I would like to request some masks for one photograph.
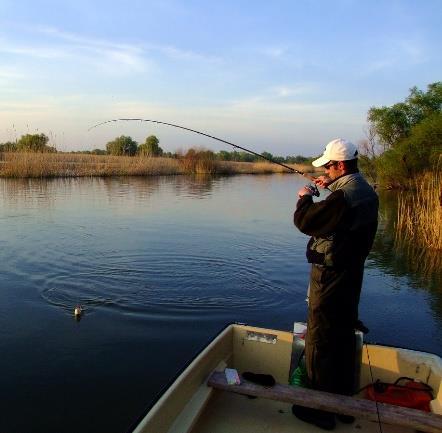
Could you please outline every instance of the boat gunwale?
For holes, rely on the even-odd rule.
[[[207,349],[209,345],[213,342],[224,332],[230,327],[236,325],[249,326],[244,323],[233,322],[229,322],[207,342],[203,345],[201,349],[187,362],[177,372],[158,392],[154,398],[146,407],[143,411],[131,424],[126,431],[126,433],[133,433],[143,420],[153,408],[173,385],[193,362]]]

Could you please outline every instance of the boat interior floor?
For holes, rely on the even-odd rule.
[[[260,398],[252,399],[239,394],[218,391],[213,394],[201,416],[190,433],[296,433],[312,433],[325,432],[321,429],[297,419],[292,413],[291,404]],[[343,424],[337,420],[334,431],[339,432],[377,433],[381,431],[378,423],[357,418],[353,424]],[[414,429],[405,429],[404,427],[382,424],[382,433],[414,433]]]

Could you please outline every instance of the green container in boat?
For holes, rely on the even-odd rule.
[[[295,369],[291,375],[289,383],[293,386],[308,387],[307,382],[308,384],[308,378],[304,360],[304,358],[302,358],[299,363],[299,364]]]

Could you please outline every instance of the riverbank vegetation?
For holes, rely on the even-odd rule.
[[[133,156],[124,156],[88,154],[77,154],[54,152],[49,153],[35,152],[4,152],[0,154],[0,177],[25,178],[72,177],[93,176],[142,176],[192,174],[263,174],[289,172],[280,166],[266,162],[258,162],[224,161],[217,159],[215,153],[202,149],[189,149],[186,153],[178,154],[174,157],[152,157],[141,154]],[[304,164],[290,164],[289,166],[302,171],[309,171],[312,167]]]
[[[91,151],[63,152],[57,151],[55,147],[48,144],[49,138],[44,134],[26,134],[16,141],[0,144],[0,177],[34,177],[144,175],[203,174],[228,174],[247,173],[254,174],[290,172],[288,170],[265,160],[268,159],[291,166],[299,171],[313,171],[311,164],[312,159],[298,155],[284,157],[276,156],[264,151],[261,156],[242,151],[226,151],[214,152],[210,150],[190,148],[186,151],[166,152],[160,147],[158,138],[153,135],[147,137],[143,143],[139,144],[129,136],[122,135],[107,143],[105,149],[95,149]]]
[[[367,139],[361,145],[362,155],[360,159],[362,171],[374,182],[385,188],[399,190],[395,243],[398,251],[407,251],[416,261],[419,266],[425,266],[432,271],[439,268],[442,264],[440,251],[442,250],[442,178],[441,174],[442,160],[442,82],[436,82],[428,85],[425,92],[413,87],[405,100],[388,107],[372,107],[368,112],[368,120]]]

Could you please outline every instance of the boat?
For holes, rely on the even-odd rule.
[[[433,433],[442,432],[442,361],[438,355],[375,344],[364,344],[360,354],[359,384],[362,389],[377,381],[391,384],[401,377],[413,378],[413,384],[432,388],[434,394],[429,403],[429,412],[366,399],[363,391],[354,397],[338,395],[289,385],[289,378],[293,365],[293,354],[297,336],[293,332],[261,328],[240,324],[230,324],[219,333],[183,370],[157,400],[137,422],[131,431],[137,433],[310,433],[324,431],[298,419],[291,413],[293,404],[325,410],[355,417],[355,423],[349,424],[337,423],[335,431],[342,432],[411,433],[417,430]],[[242,379],[242,372],[272,375],[276,382],[274,386],[264,386]],[[241,379],[239,384],[228,380],[225,368],[236,370]]]

